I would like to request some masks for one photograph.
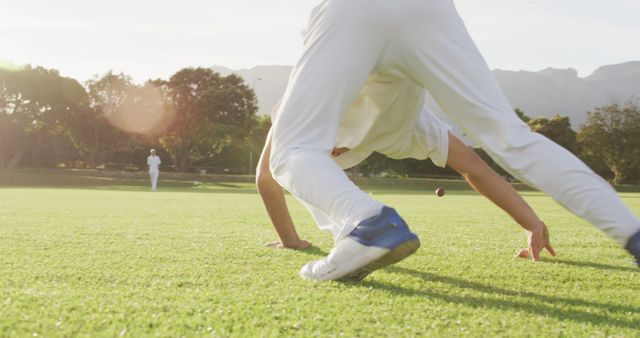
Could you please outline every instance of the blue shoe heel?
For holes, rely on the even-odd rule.
[[[420,242],[418,236],[410,231],[407,224],[398,214],[394,209],[388,207],[384,207],[380,215],[371,218],[360,223],[348,236],[353,239],[364,245],[384,248],[390,251],[378,259],[357,270],[342,278],[348,280],[361,280],[374,271],[398,262],[406,258],[415,252],[420,246]]]

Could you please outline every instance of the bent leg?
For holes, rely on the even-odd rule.
[[[375,23],[376,19],[370,7],[364,6],[365,1],[326,1],[317,8],[311,21],[305,43],[304,53],[294,69],[273,126],[270,169],[278,183],[303,202],[331,216],[334,223],[340,225],[341,230],[334,234],[339,239],[352,231],[359,222],[380,213],[382,205],[354,185],[329,155],[335,143],[338,125],[343,113],[355,97],[376,65],[385,41],[384,29],[377,33]]]
[[[495,161],[517,178],[547,193],[572,212],[585,219],[612,237],[624,246],[632,235],[640,231],[640,222],[622,202],[613,188],[570,152],[541,135],[532,132],[528,126],[518,118],[466,30],[451,1],[447,0],[438,1],[436,9],[423,5],[421,1],[414,0],[412,10],[404,13],[404,20],[411,29],[403,32],[401,67],[419,84],[428,89],[443,109],[463,130],[470,137],[487,151]]]

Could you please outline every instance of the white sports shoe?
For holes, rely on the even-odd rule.
[[[303,266],[300,272],[301,277],[316,280],[334,280],[342,278],[365,265],[380,258],[390,251],[384,248],[365,246],[350,238],[346,237],[338,242],[327,257],[319,260],[310,262]]]
[[[351,233],[337,243],[326,258],[310,262],[303,266],[300,272],[301,277],[320,281],[344,279],[361,280],[375,270],[397,262],[407,257],[416,251],[420,245],[418,237],[410,231],[406,224],[393,208],[384,207],[380,215],[364,221],[357,226]]]

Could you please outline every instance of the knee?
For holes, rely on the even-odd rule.
[[[270,173],[274,180],[281,186],[288,190],[291,188],[293,178],[296,177],[300,179],[307,175],[309,169],[319,166],[317,159],[323,157],[328,157],[329,155],[314,148],[297,146],[295,147],[288,147],[285,149],[272,151],[269,166]]]

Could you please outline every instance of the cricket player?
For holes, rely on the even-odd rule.
[[[518,118],[470,37],[452,0],[323,0],[313,10],[306,31],[303,51],[293,70],[273,127],[271,138],[270,170],[277,182],[299,199],[339,221],[339,238],[328,257],[308,264],[305,276],[312,279],[329,280],[358,275],[396,262],[410,255],[419,245],[418,238],[396,212],[357,188],[330,156],[335,143],[339,124],[348,106],[356,97],[369,76],[374,73],[396,76],[427,90],[459,128],[514,177],[548,194],[568,209],[608,234],[640,262],[640,221],[622,202],[613,188],[568,151],[533,131]],[[532,246],[542,248],[544,228],[532,229]]]
[[[375,151],[395,159],[414,158],[422,160],[429,158],[438,166],[443,167],[448,164],[462,175],[474,188],[494,202],[508,213],[531,235],[530,229],[544,228],[544,246],[553,256],[555,253],[549,241],[546,225],[540,220],[529,206],[504,179],[496,173],[470,149],[450,133],[451,127],[440,120],[425,106],[425,93],[424,89],[410,82],[397,77],[373,73],[369,78],[357,97],[347,110],[340,122],[337,134],[336,145],[331,156],[342,169],[353,167],[365,159]],[[280,242],[272,243],[276,246],[299,249],[309,246],[308,242],[301,240],[296,231],[288,211],[282,190],[269,171],[270,139],[269,134],[257,168],[257,186],[273,224],[280,237]],[[308,208],[320,229],[332,232],[336,241],[340,240],[340,232],[344,226],[339,220],[307,204]],[[536,262],[539,258],[539,251],[530,247],[526,251]],[[366,272],[350,277],[360,279],[366,277]],[[300,273],[305,277],[309,273],[307,266]],[[271,118],[277,118],[275,111]]]
[[[159,167],[161,163],[160,158],[156,154],[156,150],[151,148],[150,155],[147,159],[147,163],[149,172],[151,185],[151,191],[155,192],[157,188],[157,184],[159,176]]]

